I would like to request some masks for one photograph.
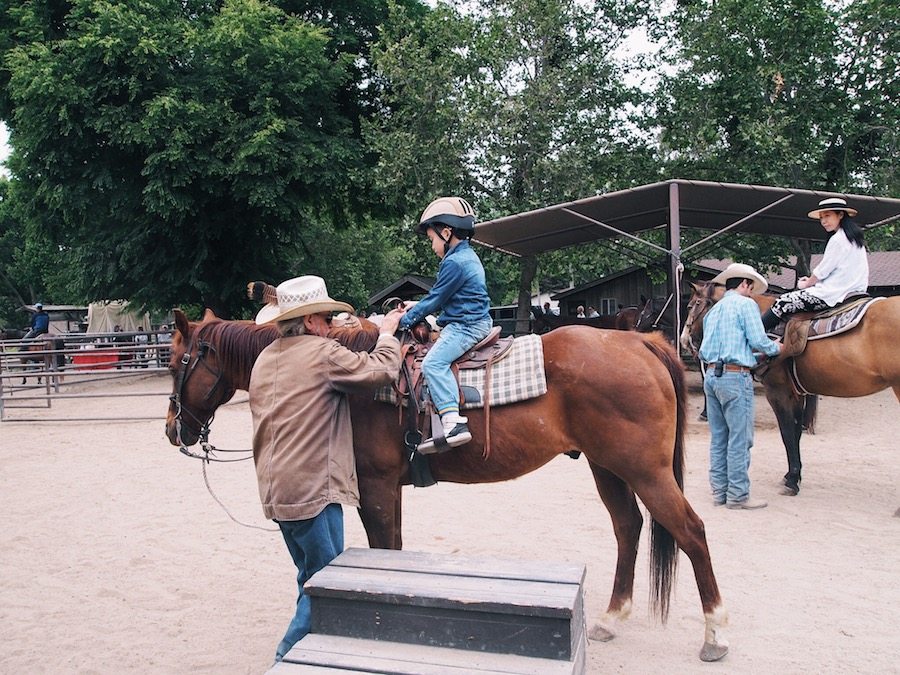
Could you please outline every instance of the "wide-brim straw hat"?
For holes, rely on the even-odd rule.
[[[270,302],[261,309],[256,317],[255,322],[259,325],[282,321],[327,311],[355,313],[351,305],[330,298],[324,280],[319,276],[307,275],[287,280],[276,287],[277,302]]]
[[[826,211],[842,211],[853,217],[857,215],[858,211],[848,206],[846,201],[842,198],[828,198],[820,201],[817,208],[808,213],[809,218],[820,219],[821,212]]]
[[[757,294],[762,294],[768,289],[768,283],[764,277],[760,274],[750,265],[739,263],[733,263],[711,280],[714,283],[724,285],[728,279],[737,278],[748,279],[753,280],[752,293]]]

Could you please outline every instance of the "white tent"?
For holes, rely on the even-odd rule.
[[[150,318],[149,313],[139,314],[135,311],[129,311],[128,301],[101,301],[90,303],[88,309],[88,322],[87,333],[112,333],[117,324],[123,332],[135,332],[140,327],[146,331],[150,331]]]

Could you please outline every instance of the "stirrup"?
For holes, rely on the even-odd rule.
[[[434,437],[427,439],[418,445],[417,449],[420,454],[430,454],[441,453],[458,446],[462,445],[471,441],[472,437],[465,423],[457,423],[451,431],[444,437]]]

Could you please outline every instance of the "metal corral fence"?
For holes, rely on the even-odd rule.
[[[103,386],[85,388],[84,384],[140,377],[150,374],[166,372],[170,353],[168,332],[120,332],[110,333],[42,335],[32,340],[0,340],[0,422],[107,421],[159,420],[161,415],[118,417],[23,417],[13,412],[26,409],[50,409],[55,401],[63,399],[118,398],[125,396],[158,397],[171,395],[171,390],[162,390],[163,380],[159,391],[133,393],[104,391]]]

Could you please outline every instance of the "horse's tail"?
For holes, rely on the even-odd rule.
[[[671,591],[677,573],[678,551],[677,543],[671,533],[651,517],[650,558],[651,593],[650,601],[652,610],[665,622],[668,616]],[[684,438],[686,423],[686,385],[683,365],[674,350],[659,333],[646,337],[644,344],[665,366],[673,383],[676,400],[676,424],[672,468],[675,480],[679,488],[683,491],[684,459]]]
[[[818,395],[814,394],[804,396],[802,419],[802,427],[809,435],[815,435],[815,426],[817,414],[818,402]]]

